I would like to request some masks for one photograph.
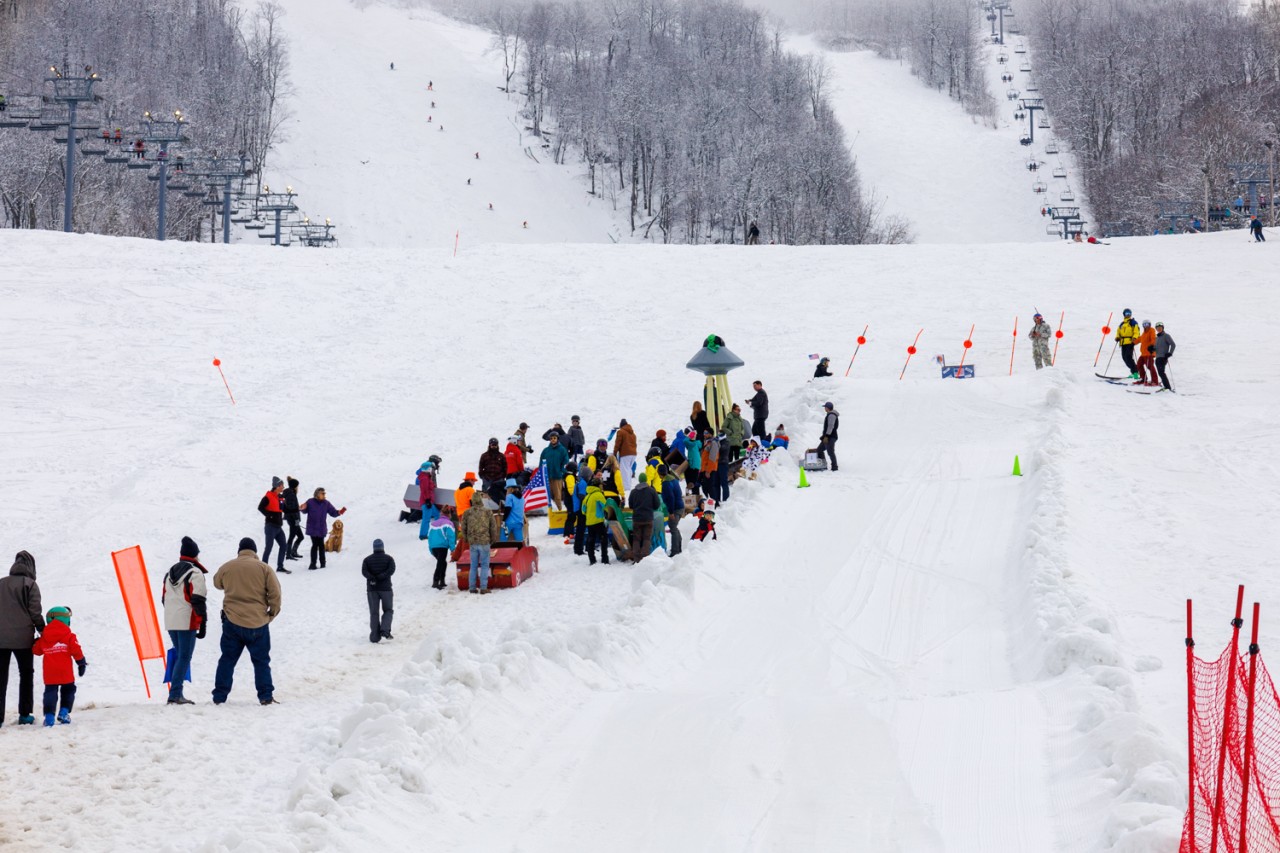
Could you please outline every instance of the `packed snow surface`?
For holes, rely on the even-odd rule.
[[[1196,598],[1205,654],[1222,647],[1237,581],[1265,603],[1270,569],[1258,540],[1277,511],[1277,381],[1248,322],[1274,313],[1268,249],[1234,234],[1118,240],[1107,246],[1060,244],[806,248],[567,246],[304,252],[11,232],[0,277],[0,395],[11,415],[0,426],[0,548],[35,554],[45,606],[68,605],[90,664],[70,727],[16,727],[16,677],[0,737],[0,845],[7,849],[367,850],[643,850],[1162,851],[1176,844],[1183,803],[1182,600]],[[736,400],[760,377],[794,442],[723,507],[717,542],[688,542],[684,556],[590,568],[534,520],[542,572],[518,589],[481,597],[431,590],[426,545],[396,519],[403,491],[422,459],[440,453],[446,488],[474,467],[487,438],[580,415],[591,441],[626,416],[644,441],[683,425],[702,378],[683,367],[709,331],[720,334],[747,365],[730,376]],[[233,556],[240,536],[263,537],[256,505],[273,476],[289,474],[346,508],[346,548],[322,571],[283,576],[283,612],[272,626],[277,707],[258,706],[244,661],[227,706],[209,704],[219,625],[196,648],[190,709],[146,699],[109,553],[141,544],[154,585],[189,534],[211,570]],[[1122,372],[1100,327],[1124,308],[1165,325],[1180,345],[1170,367],[1177,394],[1142,395],[1093,377]],[[397,560],[395,641],[371,646],[359,563],[377,536]],[[822,402],[842,412],[839,473],[816,473],[798,490],[796,458],[816,441]],[[1062,330],[1055,368],[1034,372],[1025,332],[1036,309]],[[968,338],[975,380],[941,381],[935,354],[957,362]],[[811,352],[832,356],[837,377],[811,382]],[[235,406],[210,362],[221,358]]]

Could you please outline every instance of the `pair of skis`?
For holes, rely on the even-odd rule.
[[[1094,375],[1110,384],[1122,387],[1128,392],[1149,395],[1169,390],[1162,387],[1157,387],[1153,388],[1143,385],[1134,385],[1134,380],[1127,376],[1123,377],[1118,377],[1108,376],[1098,373]]]

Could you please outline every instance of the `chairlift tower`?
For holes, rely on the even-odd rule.
[[[257,211],[275,214],[275,224],[273,240],[273,245],[281,247],[282,219],[282,214],[295,212],[299,209],[294,202],[295,194],[291,186],[286,186],[286,193],[270,192],[269,186],[264,185],[258,197]]]
[[[990,4],[990,9],[998,14],[999,24],[999,32],[996,43],[1002,46],[1005,44],[1004,37],[1005,28],[1004,21],[1006,14],[1009,18],[1014,16],[1009,0],[996,0]],[[996,35],[993,22],[993,36]]]
[[[1069,238],[1072,234],[1081,232],[1085,221],[1080,218],[1080,207],[1060,207],[1054,206],[1052,210],[1051,218],[1060,222],[1061,230],[1061,235],[1064,240]]]
[[[1028,137],[1033,144],[1034,141],[1034,132],[1036,124],[1036,111],[1045,111],[1046,109],[1044,98],[1023,98],[1019,101],[1021,108],[1028,114],[1029,128],[1029,133]]]
[[[157,119],[149,112],[144,113],[145,124],[141,137],[144,142],[157,145],[159,149],[156,159],[159,169],[158,215],[157,220],[157,241],[166,240],[168,174],[168,150],[170,145],[182,144],[190,140],[182,133],[186,124],[182,111],[178,109],[173,111],[173,119]]]
[[[247,156],[242,151],[237,158],[220,158],[216,156],[199,166],[196,172],[199,176],[209,179],[206,183],[211,187],[222,184],[221,208],[223,239],[224,244],[230,244],[232,181],[245,176]]]
[[[1234,163],[1226,166],[1232,173],[1236,184],[1245,184],[1248,189],[1250,209],[1250,213],[1253,217],[1258,215],[1258,186],[1270,184],[1270,163]]]
[[[53,101],[67,105],[68,132],[66,145],[64,187],[64,232],[69,233],[73,231],[72,214],[73,207],[77,120],[77,109],[79,104],[94,101],[93,86],[102,79],[90,66],[85,66],[83,76],[72,76],[64,58],[62,71],[55,66],[50,67],[51,75],[45,80],[53,86]]]
[[[1180,220],[1192,218],[1195,207],[1194,203],[1186,200],[1162,200],[1157,203],[1157,218],[1169,220],[1169,230],[1176,232]]]

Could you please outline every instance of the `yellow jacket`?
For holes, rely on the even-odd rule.
[[[604,523],[603,506],[605,499],[602,490],[597,486],[592,485],[587,489],[583,504],[583,509],[587,526],[592,526]]]
[[[1141,331],[1138,323],[1131,318],[1127,318],[1118,326],[1115,340],[1122,345],[1130,345],[1136,343],[1141,335]]]

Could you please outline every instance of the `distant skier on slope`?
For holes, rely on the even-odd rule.
[[[1052,366],[1052,359],[1047,342],[1052,335],[1052,329],[1039,312],[1033,316],[1034,324],[1028,335],[1032,342],[1033,358],[1036,369],[1038,370],[1045,366]]]
[[[747,235],[747,245],[758,245],[759,241],[760,233],[757,223],[754,219],[750,224],[750,225]]]
[[[1254,215],[1249,224],[1249,228],[1254,237],[1255,242],[1265,242],[1265,237],[1263,233],[1263,226],[1259,217]]]

